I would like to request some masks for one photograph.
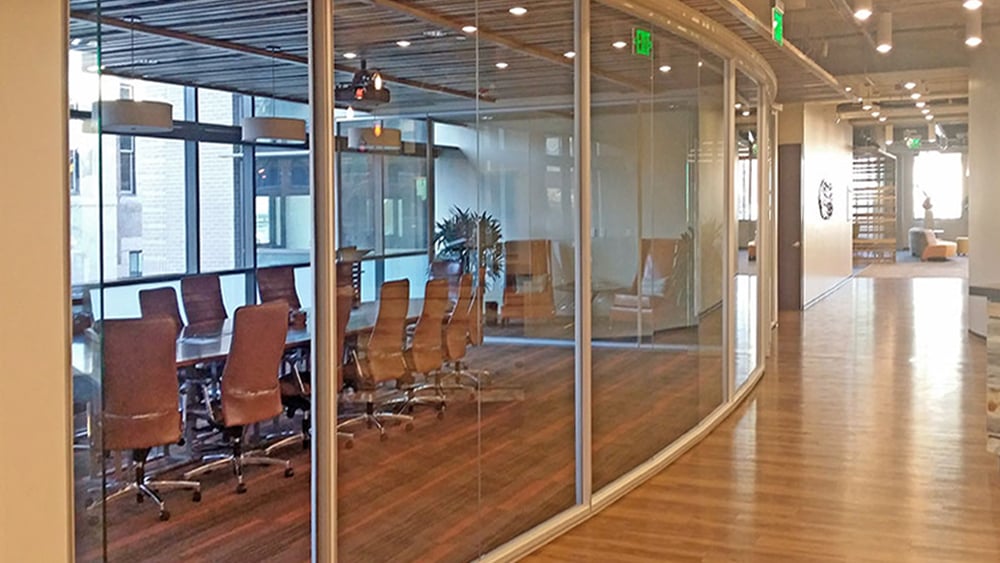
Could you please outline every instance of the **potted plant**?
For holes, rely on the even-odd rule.
[[[435,260],[458,262],[461,272],[475,274],[479,267],[484,268],[487,285],[500,277],[503,266],[502,234],[499,221],[487,212],[475,212],[468,209],[462,209],[456,206],[452,208],[451,216],[436,223],[433,243],[436,249]]]

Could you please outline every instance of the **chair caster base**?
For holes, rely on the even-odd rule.
[[[294,469],[290,467],[284,470],[284,477],[287,478],[291,478],[294,474]]]
[[[404,427],[404,430],[408,432],[412,431],[414,429],[414,425],[411,423],[406,423]]]
[[[192,502],[196,503],[201,502],[202,498],[202,493],[199,491],[195,491],[192,495]]]
[[[159,514],[159,520],[162,521],[168,521],[170,518],[170,512],[166,510],[162,510]]]
[[[442,409],[438,410],[437,414],[437,418],[442,421],[445,417],[445,412],[442,407]]]
[[[344,448],[349,450],[353,448],[354,444],[353,440],[346,440],[344,443]]]
[[[245,484],[243,483],[239,483],[236,488],[236,493],[239,494],[243,494],[247,492],[247,488]]]
[[[389,434],[384,433],[380,434],[380,441],[384,442],[388,440],[389,436],[387,435]]]

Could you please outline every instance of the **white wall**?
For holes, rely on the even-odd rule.
[[[1000,221],[996,220],[997,210],[1000,210],[1000,190],[996,189],[996,180],[1000,175],[1000,160],[996,155],[994,133],[1000,129],[1000,113],[996,109],[996,96],[1000,89],[1000,73],[996,73],[1000,65],[1000,30],[988,29],[982,45],[973,52],[970,74],[969,137],[969,231],[970,245],[969,268],[969,284],[973,286],[1000,283]],[[970,299],[969,306],[970,327],[985,335],[986,317],[985,299]]]
[[[851,180],[853,156],[853,139],[851,126],[848,122],[836,123],[835,104],[806,104],[803,108],[802,214],[803,222],[803,303],[807,304],[823,295],[852,274],[852,235],[848,189]],[[834,187],[834,208],[832,217],[826,221],[820,216],[818,198],[820,184],[825,179]]]
[[[3,0],[0,4],[0,19],[5,27],[0,37],[0,73],[4,80],[0,92],[0,122],[7,133],[0,141],[0,169],[3,173],[0,213],[0,255],[5,263],[0,270],[0,349],[3,357],[3,372],[9,384],[19,381],[23,392],[7,391],[0,419],[0,562],[69,561],[72,555],[69,366],[69,317],[67,139],[67,3],[26,0]]]

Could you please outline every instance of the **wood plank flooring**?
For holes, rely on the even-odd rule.
[[[782,314],[776,348],[765,377],[749,402],[679,461],[598,515],[524,560],[532,562],[573,561],[657,562],[790,561],[921,561],[1000,562],[1000,475],[996,459],[985,452],[984,415],[985,343],[965,332],[965,282],[960,279],[856,279],[803,314]]]
[[[413,432],[392,428],[388,442],[380,442],[375,431],[358,430],[353,450],[342,450],[339,459],[339,553],[341,561],[468,561],[574,505],[573,347],[488,344],[470,353],[469,365],[493,371],[497,385],[523,389],[525,400],[475,403],[459,398],[450,404],[445,419],[437,420],[431,411],[420,411]],[[108,506],[107,559],[113,561],[307,561],[310,555],[309,456],[293,447],[283,454],[291,456],[297,475],[284,480],[279,470],[248,469],[248,493],[236,496],[228,470],[204,477],[204,500],[194,505],[185,493],[166,496],[172,519],[158,523],[154,507],[123,499]],[[714,345],[701,354],[686,346],[639,349],[620,342],[594,351],[595,432],[595,482],[607,484],[672,442],[718,405],[721,398],[718,321],[710,318],[693,335],[682,332],[658,336],[657,344],[704,341]],[[100,526],[88,526],[82,516],[77,519],[79,561],[97,561],[102,557]]]

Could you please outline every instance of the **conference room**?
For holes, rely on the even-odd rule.
[[[498,1],[334,2],[334,130],[317,132],[311,107],[309,3],[303,0],[146,3],[123,0],[69,0],[70,188],[77,556],[82,560],[307,560],[313,548],[315,441],[313,387],[332,384],[336,392],[336,550],[341,561],[465,561],[487,554],[580,504],[583,477],[589,490],[611,489],[716,412],[761,366],[760,344],[768,284],[758,280],[756,261],[768,259],[760,182],[769,183],[768,143],[766,97],[755,79],[657,17],[612,1],[589,3],[588,94],[580,98],[574,2],[547,0],[522,5]],[[334,146],[335,252],[317,256],[318,211],[312,173],[318,134]],[[323,313],[336,320],[334,366],[317,366],[315,328]],[[578,427],[582,378],[589,380],[590,470],[582,474]],[[337,295],[317,299],[316,264],[335,264]],[[579,142],[581,114],[586,113],[588,144]],[[317,373],[337,374],[334,382],[315,382]]]

